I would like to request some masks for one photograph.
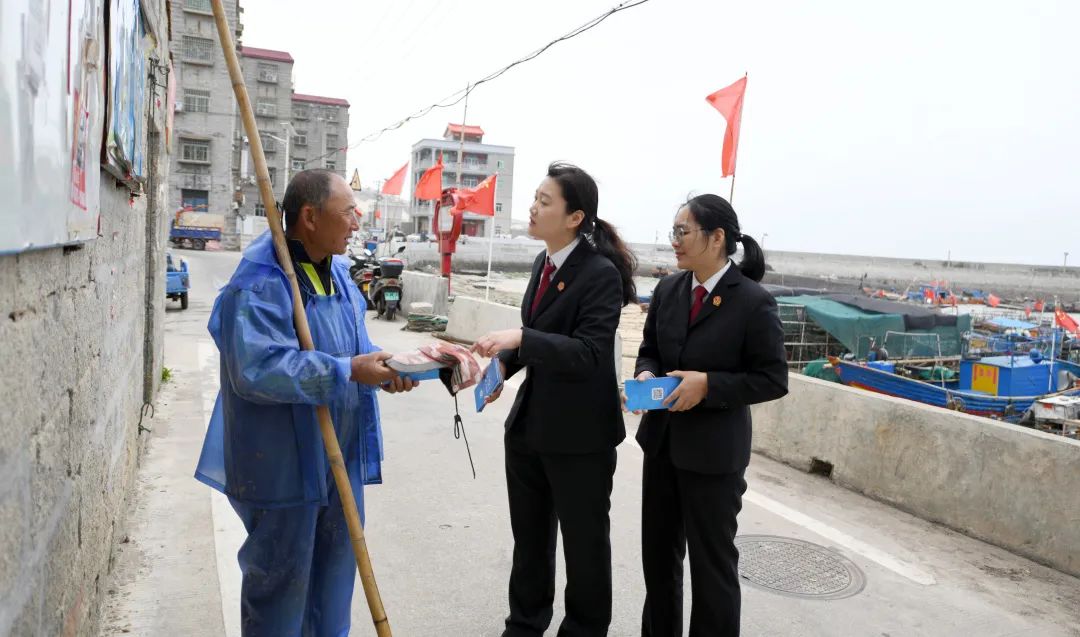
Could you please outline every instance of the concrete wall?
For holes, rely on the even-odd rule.
[[[1025,295],[1040,294],[1048,296],[1059,295],[1063,301],[1080,301],[1080,267],[1067,268],[1010,264],[952,263],[948,268],[944,262],[857,256],[768,251],[765,258],[773,271],[767,279],[771,283],[817,287],[833,287],[846,282],[849,288],[858,283],[863,274],[868,275],[868,284],[875,286],[891,285],[902,289],[913,281],[926,282],[937,279],[947,280],[956,288],[976,288],[993,291],[1000,296],[1021,297]],[[496,240],[493,252],[494,268],[503,271],[527,271],[535,257],[544,247],[543,242],[528,240]],[[660,244],[630,244],[639,261],[639,274],[646,274],[659,264],[674,269],[675,261],[671,246],[662,239]],[[476,237],[458,245],[454,258],[454,269],[486,270],[488,246],[486,238]],[[413,265],[437,264],[439,260],[436,244],[410,244],[407,252]]]
[[[124,511],[143,445],[138,426],[141,406],[155,395],[161,377],[164,311],[164,246],[169,215],[168,159],[162,146],[163,111],[156,108],[149,123],[146,192],[129,203],[129,191],[101,172],[100,236],[85,243],[0,256],[0,456],[0,635],[98,635],[100,623],[99,600],[108,586],[111,549],[123,536]],[[157,33],[166,33],[164,0],[145,3],[158,18]],[[157,50],[158,59],[167,58],[166,50]]]
[[[495,330],[510,329],[521,326],[520,308],[512,306],[499,304],[458,295],[450,306],[446,336],[458,341],[472,342],[481,336]]]
[[[924,519],[933,521],[1074,575],[1080,575],[1080,443],[1033,430],[875,394],[793,374],[790,378],[790,395],[782,400],[754,407],[754,451],[808,471],[815,459],[832,464],[831,478],[842,485],[888,503]]]
[[[458,295],[450,306],[449,319],[445,335],[454,340],[471,343],[481,336],[492,331],[517,328],[521,327],[520,308]],[[614,356],[616,376],[619,383],[623,382],[624,376],[622,355],[623,351],[622,336],[616,331],[614,342]]]
[[[441,316],[449,316],[448,290],[447,280],[441,276],[409,271],[404,271],[403,276],[403,292],[402,305],[408,313],[411,302],[423,302],[432,304],[434,313]]]

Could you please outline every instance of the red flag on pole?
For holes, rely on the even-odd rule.
[[[382,216],[380,210],[376,208],[374,211],[374,218],[377,220],[381,219]]]
[[[1043,299],[1037,299],[1034,305],[1034,312],[1043,312],[1045,307]]]
[[[381,193],[389,195],[400,195],[402,190],[404,180],[409,163],[407,161],[402,167],[398,169],[390,179],[386,181],[382,188]]]
[[[442,154],[439,153],[437,161],[435,165],[424,172],[417,185],[415,192],[415,198],[423,200],[436,200],[441,197],[442,189],[442,175],[444,166],[442,160]]]
[[[987,304],[991,307],[997,307],[1001,304],[1001,299],[992,293],[987,296]]]
[[[475,189],[463,188],[457,191],[455,204],[453,209],[454,213],[469,211],[480,215],[495,216],[495,191],[497,174],[489,177],[479,184]]]
[[[1072,334],[1080,337],[1080,325],[1068,314],[1060,308],[1056,308],[1055,313],[1056,323],[1061,327]]]
[[[707,102],[719,111],[727,121],[727,127],[724,139],[722,153],[722,176],[726,177],[734,174],[741,121],[741,114],[747,81],[745,76],[734,83],[711,94],[706,97]]]

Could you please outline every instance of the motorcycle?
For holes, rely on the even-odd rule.
[[[377,312],[377,317],[390,321],[393,321],[401,302],[402,294],[402,285],[401,276],[404,269],[404,260],[394,257],[386,257],[378,260],[368,290],[368,294],[371,304]],[[405,246],[401,246],[395,254],[400,254],[405,251]]]
[[[369,289],[371,284],[375,277],[375,272],[377,268],[377,262],[369,249],[364,249],[359,257],[349,253],[349,257],[352,262],[349,270],[350,276],[356,284],[365,300],[370,306]]]

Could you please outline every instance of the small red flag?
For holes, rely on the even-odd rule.
[[[436,200],[441,198],[442,188],[442,177],[443,169],[442,154],[439,153],[436,164],[432,167],[426,170],[418,182],[415,192],[415,198],[422,200]]]
[[[711,94],[706,97],[707,102],[719,111],[727,121],[727,127],[724,139],[722,153],[722,177],[733,175],[735,171],[743,102],[748,77],[745,76],[734,83]]]
[[[463,188],[457,191],[455,197],[456,201],[453,209],[454,213],[469,211],[480,215],[495,216],[495,193],[497,174],[489,177],[479,184],[475,189]]]
[[[390,179],[386,181],[382,188],[381,193],[389,195],[400,195],[401,193],[407,169],[409,165],[407,161],[402,167],[398,169]]]
[[[1043,312],[1045,307],[1044,301],[1041,299],[1035,301],[1034,308],[1034,312]]]
[[[987,298],[987,304],[991,307],[998,307],[1001,302],[1000,298],[991,293]]]
[[[1080,336],[1080,325],[1068,314],[1060,308],[1056,308],[1055,313],[1056,323],[1061,327],[1074,335]]]
[[[380,210],[376,208],[374,211],[374,218],[377,220],[381,219],[382,216]]]
[[[1025,304],[1025,316],[1029,319],[1032,313],[1032,306],[1029,304]]]

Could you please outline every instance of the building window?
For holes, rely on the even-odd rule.
[[[496,213],[501,213],[502,211],[502,204],[500,203],[496,203],[495,205],[495,209]]]
[[[329,150],[339,148],[338,144],[339,140],[338,135],[334,134],[326,134],[326,148]]]
[[[212,39],[184,35],[182,40],[184,55],[186,59],[204,62],[213,62],[214,42]]]
[[[475,177],[463,177],[462,181],[462,185],[465,187],[474,188],[479,184],[479,180]]]
[[[202,212],[204,213],[208,211],[208,197],[209,193],[207,190],[185,189],[181,189],[181,205],[185,211]]]
[[[325,166],[326,170],[335,171],[336,169],[336,162],[334,161],[328,160],[325,162]]]
[[[333,122],[337,121],[337,112],[336,108],[332,107],[328,107],[326,110],[326,118],[328,122]]]
[[[308,107],[304,106],[293,106],[293,119],[306,120],[309,118],[309,112]]]
[[[307,142],[306,131],[297,131],[297,133],[292,139],[294,146],[306,146]]]
[[[271,100],[264,100],[260,99],[257,104],[256,109],[256,114],[262,116],[276,117],[277,113],[277,103]]]
[[[212,13],[211,0],[184,0],[184,9],[208,13]]]
[[[504,163],[503,160],[497,160],[496,165],[497,163],[497,169],[501,169],[504,167]]]
[[[259,82],[278,83],[278,69],[276,65],[264,63],[258,63],[258,78]]]
[[[185,89],[183,99],[184,111],[189,112],[198,112],[207,113],[209,110],[209,102],[210,92],[205,90],[189,89]]]
[[[254,207],[254,214],[257,216],[266,217],[266,212],[265,207],[262,203],[257,203]]]
[[[183,161],[209,163],[209,148],[210,144],[208,141],[190,140],[182,140],[181,159]]]
[[[306,161],[305,159],[291,159],[291,166],[292,170],[297,171],[301,171],[305,169]]]
[[[268,168],[269,177],[272,187],[276,182],[276,168],[270,167],[272,168]]]

